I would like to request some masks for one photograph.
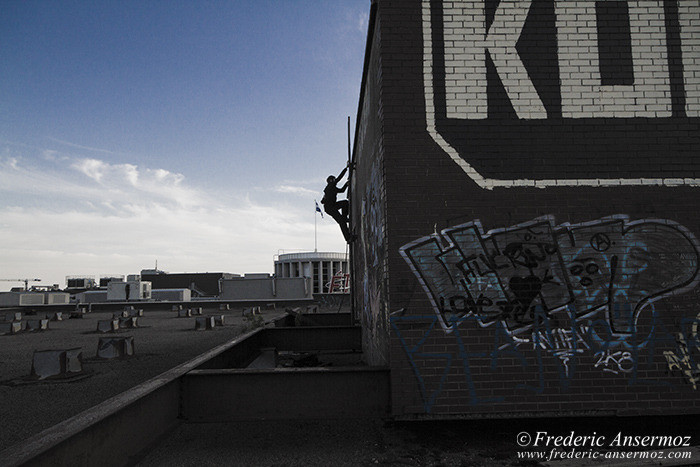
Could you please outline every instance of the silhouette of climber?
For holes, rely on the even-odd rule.
[[[350,243],[353,240],[349,230],[349,201],[346,199],[338,201],[336,196],[347,189],[349,180],[340,188],[336,185],[343,177],[348,169],[347,165],[337,177],[330,175],[327,179],[327,185],[324,190],[324,195],[321,202],[324,206],[324,210],[328,214],[338,223],[340,227],[346,242]]]

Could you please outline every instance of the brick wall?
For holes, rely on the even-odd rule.
[[[382,37],[374,8],[370,28],[360,104],[358,111],[358,127],[356,133],[354,156],[355,168],[351,189],[352,203],[352,227],[357,239],[353,246],[353,260],[352,287],[355,303],[363,328],[363,350],[368,363],[375,365],[387,365],[389,358],[388,303],[387,290],[388,277],[387,268],[387,258],[384,167],[384,123],[382,93],[383,74],[381,49]]]
[[[380,173],[376,198],[361,198],[368,188],[353,191],[354,217],[360,215],[357,205],[376,202],[382,214],[382,231],[356,247],[355,260],[372,248],[384,251],[379,270],[387,301],[368,309],[370,293],[361,300],[364,312],[376,317],[365,348],[388,346],[388,361],[392,369],[392,406],[396,418],[552,414],[610,414],[697,412],[700,408],[699,268],[700,236],[700,6],[697,1],[436,1],[378,0],[373,44],[365,86],[373,85],[379,114],[360,112],[359,124],[374,128],[379,149],[355,149],[365,155],[363,176],[358,168],[356,185],[371,186],[372,169]]]

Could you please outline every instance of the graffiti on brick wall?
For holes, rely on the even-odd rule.
[[[390,321],[391,328],[406,356],[416,379],[425,412],[429,413],[441,397],[464,399],[466,404],[474,406],[504,402],[507,395],[494,395],[495,390],[483,387],[497,378],[501,386],[500,393],[514,396],[530,394],[543,394],[547,388],[559,387],[565,393],[585,362],[602,371],[602,375],[625,376],[629,385],[669,386],[675,382],[686,383],[696,390],[700,374],[700,344],[697,335],[687,334],[692,325],[674,333],[658,319],[651,323],[652,331],[641,336],[634,332],[621,344],[603,320],[591,320],[588,325],[572,326],[568,329],[553,329],[539,306],[535,310],[536,321],[527,344],[509,335],[501,322],[494,323],[494,336],[486,348],[473,349],[473,335],[467,335],[471,328],[478,327],[477,319],[474,315],[463,318],[452,334],[446,335],[439,325],[436,315],[410,315],[400,311],[392,314]],[[670,377],[649,377],[657,372],[656,350],[663,347],[672,349],[663,351],[662,356],[667,364]],[[504,371],[512,374],[505,381],[499,377]],[[608,333],[602,335],[597,332],[607,328]],[[700,318],[695,318],[692,323],[700,323]],[[452,316],[451,321],[456,325],[456,318]],[[555,381],[550,379],[555,371]],[[485,368],[490,372],[484,376]],[[451,387],[447,384],[451,376]],[[569,324],[573,322],[573,313]]]
[[[631,221],[621,214],[584,223],[556,225],[553,217],[547,216],[517,225],[485,232],[478,220],[450,228],[404,245],[399,251],[418,279],[434,311],[425,335],[413,345],[401,326],[417,322],[415,316],[392,315],[391,324],[416,372],[415,358],[438,358],[449,362],[462,361],[465,374],[469,380],[468,361],[470,357],[462,341],[462,329],[469,325],[492,329],[497,341],[488,354],[495,366],[499,356],[508,355],[524,362],[524,349],[535,351],[539,362],[548,355],[557,359],[563,389],[567,386],[582,355],[592,356],[593,367],[605,373],[636,376],[641,351],[652,353],[662,344],[673,348],[664,354],[670,370],[679,371],[695,386],[698,375],[697,317],[675,334],[668,331],[660,307],[664,298],[692,290],[699,281],[699,248],[697,240],[689,230],[673,221],[654,219]],[[438,333],[451,337],[460,351],[454,355],[434,355],[423,351],[423,344]]]
[[[681,293],[694,287],[698,280],[698,250],[696,238],[685,228],[671,221],[653,219],[630,222],[626,216],[613,216],[586,223],[556,226],[553,217],[543,217],[521,224],[484,233],[479,221],[467,223],[417,240],[402,247],[399,252],[411,266],[427,293],[443,328],[451,331],[450,318],[474,315],[483,327],[500,320],[511,334],[518,335],[529,329],[533,323],[535,306],[540,306],[551,319],[556,319],[556,312],[572,306],[577,318],[587,318],[603,313],[615,335],[629,335],[639,314],[670,293]]]
[[[669,369],[679,371],[686,377],[688,382],[693,385],[693,389],[697,389],[700,378],[700,341],[698,333],[698,325],[700,322],[700,312],[694,320],[683,320],[682,327],[686,327],[686,332],[681,332],[677,333],[678,347],[674,350],[664,352]]]
[[[375,336],[383,335],[386,331],[387,321],[383,297],[383,284],[384,276],[382,272],[384,257],[384,213],[381,198],[380,176],[377,163],[371,169],[370,178],[361,205],[360,228],[360,237],[359,260],[362,273],[362,324],[365,331],[364,341],[372,345],[383,341]],[[381,349],[375,349],[375,357],[386,358]]]

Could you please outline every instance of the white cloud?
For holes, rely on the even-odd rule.
[[[357,29],[358,32],[367,34],[369,16],[369,12],[359,12],[356,17],[357,21],[356,23]]]
[[[71,165],[72,167],[92,179],[99,183],[102,179],[104,170],[106,164],[101,161],[94,159],[83,159]]]
[[[171,203],[192,206],[199,204],[203,201],[201,193],[182,184],[185,177],[181,174],[168,171],[164,169],[140,169],[137,165],[127,164],[110,164],[101,160],[91,158],[76,160],[70,167],[100,185],[102,197],[108,193],[109,199],[104,201],[113,202],[115,196],[125,204],[132,203],[152,202]]]
[[[46,201],[54,200],[65,195],[87,198],[93,194],[93,190],[83,184],[79,183],[72,177],[67,176],[60,166],[47,166],[34,167],[24,164],[22,159],[14,157],[0,158],[0,192],[28,197],[38,197]]]
[[[73,274],[122,274],[137,273],[143,268],[152,267],[156,258],[160,267],[173,272],[183,271],[272,272],[273,256],[281,249],[312,249],[314,245],[314,213],[304,197],[285,198],[282,203],[262,204],[235,193],[210,193],[198,187],[189,186],[184,175],[159,168],[143,168],[129,164],[114,164],[98,159],[74,159],[68,165],[52,167],[27,165],[20,159],[0,159],[0,191],[13,195],[14,203],[0,204],[0,260],[4,275],[39,276],[44,282],[65,285],[65,276]],[[338,228],[332,221],[318,219],[319,250],[344,251],[344,244]],[[305,194],[311,191],[289,185],[287,192]],[[1,283],[0,287],[7,289],[15,284]]]
[[[281,185],[276,187],[275,191],[282,193],[294,194],[301,195],[318,195],[321,190],[313,190],[303,187],[299,186],[287,185]]]
[[[49,149],[45,149],[41,151],[41,156],[46,160],[51,162],[68,160],[70,159],[66,156],[61,155],[58,151],[53,150]]]

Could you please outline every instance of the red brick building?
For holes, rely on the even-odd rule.
[[[358,236],[352,247],[354,305],[363,327],[365,353],[371,364],[391,367],[393,415],[398,418],[604,414],[659,414],[700,412],[699,266],[700,262],[700,5],[697,1],[485,0],[464,1],[376,0],[372,5],[353,156],[355,167],[351,189],[353,229]]]

